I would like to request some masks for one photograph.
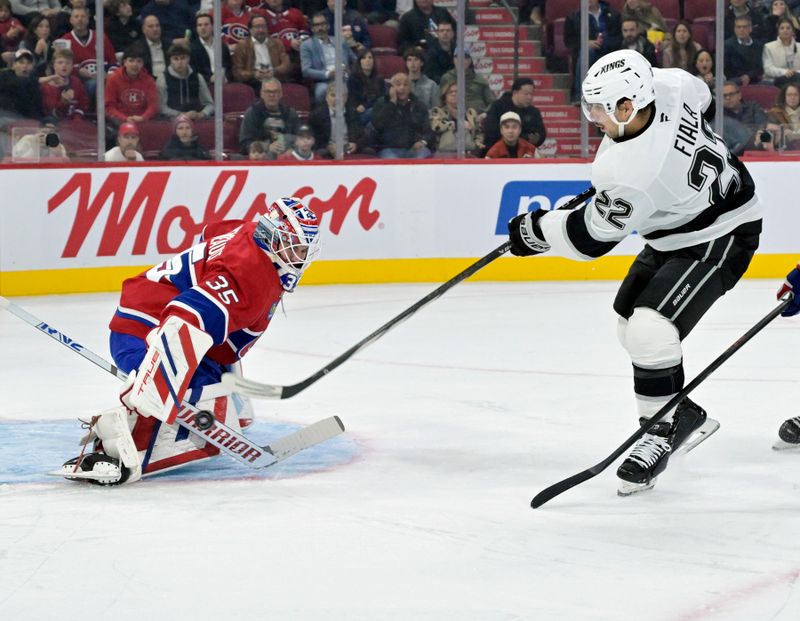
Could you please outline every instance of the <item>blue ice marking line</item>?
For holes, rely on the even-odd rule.
[[[502,190],[495,231],[495,235],[507,235],[508,231],[507,227],[509,220],[522,213],[539,209],[551,210],[559,207],[588,188],[591,184],[589,180],[565,180],[563,181],[513,181],[506,183]]]
[[[83,433],[77,420],[60,420],[56,421],[0,421],[0,485],[37,483],[60,484],[59,479],[45,475],[45,472],[58,469],[65,461],[79,454],[78,440]],[[353,462],[362,453],[358,443],[346,433],[300,452],[285,461],[268,468],[260,469],[247,468],[225,455],[147,478],[145,482],[192,480],[243,480],[291,478],[328,470]],[[262,446],[298,430],[300,426],[294,424],[257,420],[247,430],[247,436]],[[72,486],[78,484],[63,482]]]

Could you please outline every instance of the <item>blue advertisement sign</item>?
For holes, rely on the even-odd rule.
[[[552,210],[559,207],[588,188],[591,184],[589,180],[561,180],[559,181],[512,181],[507,183],[502,190],[495,234],[500,235],[506,235],[508,231],[507,226],[509,220],[521,213],[538,209]]]

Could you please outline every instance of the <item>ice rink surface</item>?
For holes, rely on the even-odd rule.
[[[255,403],[259,430],[288,430],[337,413],[348,428],[344,436],[280,464],[259,478],[222,456],[206,465],[220,475],[162,475],[128,487],[98,488],[40,476],[77,453],[78,421],[116,403],[118,381],[6,312],[0,316],[0,581],[0,618],[4,621],[110,619],[458,621],[558,620],[745,621],[800,620],[800,455],[770,450],[781,421],[800,412],[800,320],[778,318],[692,394],[723,427],[697,450],[672,464],[652,491],[630,498],[617,498],[615,466],[533,512],[528,502],[542,488],[599,462],[636,429],[629,359],[617,342],[612,302],[617,283],[462,283],[337,370],[289,401]],[[280,385],[299,382],[435,287],[423,285],[300,287],[243,364],[246,376]],[[718,303],[684,343],[687,380],[694,376],[775,305],[776,281],[745,281]],[[21,306],[107,357],[107,324],[117,301],[112,294],[13,299]],[[62,448],[39,436],[49,428],[63,435]]]

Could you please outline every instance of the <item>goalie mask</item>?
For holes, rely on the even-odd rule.
[[[268,208],[267,212],[259,216],[254,236],[256,243],[267,253],[278,268],[278,273],[284,290],[288,292],[293,291],[305,269],[316,257],[319,251],[319,219],[299,198],[279,198]]]
[[[624,135],[625,126],[635,117],[638,112],[655,100],[652,65],[637,51],[624,49],[607,54],[591,66],[582,85],[582,106],[585,117],[592,123],[602,123],[607,117],[617,124],[620,136]],[[630,100],[634,112],[624,121],[617,118],[617,104],[624,99]]]

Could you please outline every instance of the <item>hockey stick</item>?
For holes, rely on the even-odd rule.
[[[193,405],[183,402],[175,422],[208,442],[241,463],[253,468],[265,468],[285,459],[303,450],[340,434],[344,431],[344,426],[338,416],[323,419],[275,441],[271,445],[260,446],[251,441],[247,437],[215,419],[213,416],[204,417],[202,412]],[[100,356],[4,297],[0,296],[0,306],[24,321],[102,369],[124,381],[127,377],[126,373]]]
[[[301,392],[338,367],[357,353],[381,337],[402,322],[464,280],[468,278],[510,250],[511,242],[505,242],[393,318],[330,362],[324,367],[300,382],[284,386],[261,383],[228,373],[223,374],[221,382],[231,390],[254,398],[277,399],[287,399]],[[590,187],[560,207],[561,210],[573,209],[579,206],[594,195],[595,191],[594,187]]]
[[[745,344],[778,316],[790,303],[794,296],[790,291],[781,300],[780,304],[759,321],[737,340],[700,373],[653,416],[646,424],[642,426],[607,457],[602,461],[594,466],[548,487],[536,495],[531,502],[531,507],[536,509],[560,494],[600,474],[646,433],[664,416],[725,362]]]

